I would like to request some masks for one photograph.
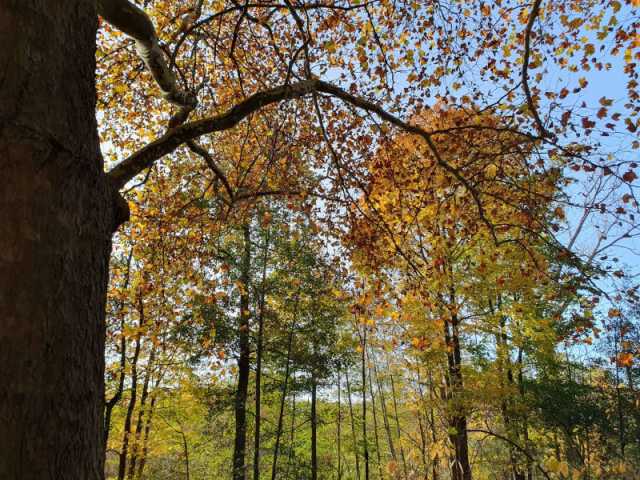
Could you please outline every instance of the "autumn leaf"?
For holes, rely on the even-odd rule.
[[[630,170],[629,170],[622,175],[622,179],[626,182],[630,183],[637,179],[638,178],[636,173],[634,171]]]
[[[625,352],[618,354],[617,360],[617,364],[622,367],[629,367],[633,365],[634,361],[634,357],[631,353]]]

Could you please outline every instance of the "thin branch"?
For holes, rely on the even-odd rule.
[[[482,433],[486,435],[492,436],[501,440],[509,444],[518,450],[534,463],[536,467],[542,474],[547,480],[551,480],[549,474],[539,464],[526,449],[522,447],[508,438],[504,436],[488,430],[478,429],[468,429],[467,432],[470,433]]]
[[[186,143],[190,150],[200,156],[205,162],[209,168],[213,171],[216,176],[222,183],[229,197],[229,203],[232,203],[234,199],[234,194],[232,189],[225,174],[215,162],[207,150],[198,144],[193,140],[188,140]]]
[[[525,32],[525,40],[522,73],[522,83],[526,98],[529,111],[533,115],[539,134],[543,137],[551,137],[550,133],[546,130],[535,105],[531,93],[528,82],[529,59],[531,51],[531,37],[534,24],[539,15],[542,0],[534,0],[534,1]]]
[[[226,130],[235,126],[241,121],[258,110],[266,106],[283,100],[299,98],[318,88],[318,80],[309,80],[294,84],[275,88],[254,94],[220,115],[184,124],[168,131],[160,138],[144,147],[114,167],[108,174],[116,187],[120,189],[132,178],[159,159],[172,152],[184,143],[205,134]]]

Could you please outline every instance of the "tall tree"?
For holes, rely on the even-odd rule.
[[[247,473],[245,463],[247,428],[246,414],[250,369],[250,330],[249,323],[251,315],[250,308],[251,256],[251,230],[249,224],[242,226],[242,259],[240,267],[239,289],[240,291],[238,321],[238,379],[236,388],[234,409],[235,413],[235,438],[233,462],[234,474],[234,480],[245,480]]]
[[[74,479],[103,479],[104,332],[106,292],[112,233],[126,217],[126,207],[106,175],[99,148],[95,115],[95,40],[97,24],[96,3],[77,0],[48,2],[3,0],[0,4],[0,41],[4,45],[0,54],[2,77],[0,88],[0,168],[3,180],[0,196],[0,216],[4,219],[0,239],[0,344],[0,477],[30,479],[50,477]]]
[[[128,213],[117,191],[172,152],[178,168],[184,144],[206,163],[228,205],[262,194],[301,194],[299,178],[313,168],[327,165],[328,178],[335,180],[331,193],[345,198],[361,187],[372,143],[388,141],[390,131],[397,128],[415,135],[430,151],[440,172],[445,172],[474,199],[469,209],[484,217],[483,199],[473,167],[451,165],[439,152],[442,136],[403,119],[419,113],[433,96],[462,106],[467,111],[492,110],[506,121],[498,129],[511,129],[545,154],[547,162],[591,174],[612,176],[633,199],[636,163],[631,159],[610,157],[609,133],[625,134],[629,149],[637,148],[637,112],[637,22],[634,15],[623,15],[637,6],[637,0],[602,2],[534,2],[526,8],[518,1],[498,3],[379,2],[296,4],[197,2],[186,15],[183,2],[144,2],[159,24],[159,34],[145,11],[126,0],[70,1],[1,0],[0,9],[2,84],[0,95],[0,156],[4,182],[0,210],[3,220],[0,312],[2,319],[2,411],[8,445],[20,445],[21,455],[3,456],[0,474],[35,478],[45,471],[62,478],[102,477],[104,304],[111,235]],[[256,174],[247,183],[237,169],[223,170],[207,149],[220,142],[194,143],[197,138],[233,128],[252,115],[285,119],[287,137],[301,149],[277,165],[261,162],[267,171],[286,172],[265,182]],[[602,96],[590,105],[578,101],[590,82],[579,74],[611,68],[615,63],[598,57],[604,48],[620,56],[627,98],[619,112],[611,108],[613,100]],[[105,175],[95,130],[95,62],[96,6],[105,21],[132,38],[146,68],[140,77],[126,40],[105,24],[100,34],[102,133],[111,157],[130,154]],[[171,114],[145,90],[136,90],[131,79],[140,78],[144,86],[149,76],[176,110]],[[628,197],[619,196],[608,213],[624,226],[629,223]],[[454,129],[478,129],[474,119],[463,119]],[[557,89],[541,89],[555,75],[564,76]],[[319,79],[323,75],[338,79],[344,88]],[[78,452],[72,465],[66,452]],[[358,109],[372,116],[352,115]],[[186,122],[189,113],[200,119]]]

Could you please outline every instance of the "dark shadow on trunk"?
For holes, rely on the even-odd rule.
[[[112,231],[126,218],[124,205],[104,174],[95,118],[95,43],[97,24],[95,3],[82,0],[0,0],[0,177],[2,181],[0,195],[0,407],[0,478],[25,480],[49,478],[76,480],[92,480],[104,478],[104,369],[105,305]]]

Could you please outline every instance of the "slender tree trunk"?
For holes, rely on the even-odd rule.
[[[421,449],[424,474],[424,478],[427,479],[429,470],[427,457],[428,445],[428,437],[427,433],[428,419],[426,418],[425,405],[426,405],[424,393],[422,385],[422,379],[418,368],[417,375],[417,389],[420,399],[420,407],[418,415],[419,426],[421,442]]]
[[[117,388],[110,400],[106,402],[105,407],[104,432],[104,444],[107,448],[111,424],[112,411],[121,400],[124,389],[124,385],[126,377],[126,337],[124,334],[124,314],[121,324],[122,328],[121,329],[120,354],[119,379]]]
[[[312,480],[317,480],[318,476],[317,451],[317,412],[316,408],[317,394],[317,380],[314,373],[312,373],[311,382],[311,429],[311,476]]]
[[[242,259],[240,280],[242,287],[240,296],[239,335],[238,381],[235,402],[235,437],[233,459],[233,480],[246,480],[246,472],[245,458],[246,450],[246,408],[250,368],[249,319],[250,315],[249,308],[249,293],[251,250],[250,228],[247,224],[243,228],[243,242],[244,250]]]
[[[369,387],[369,393],[371,401],[371,408],[373,416],[374,434],[374,438],[376,450],[376,454],[379,473],[379,478],[382,479],[383,475],[380,444],[378,430],[378,424],[375,398],[375,394],[373,386],[372,377],[371,367],[369,367],[369,373],[368,377]]]
[[[430,403],[429,416],[429,421],[431,432],[431,437],[432,443],[434,446],[437,442],[437,438],[435,418],[433,405],[434,399],[434,386],[433,377],[430,371],[429,374],[429,399]],[[432,480],[438,480],[439,476],[439,456],[437,455],[433,457],[432,468]]]
[[[392,397],[394,410],[394,414],[396,426],[396,430],[398,441],[400,445],[400,453],[403,467],[404,479],[408,478],[408,471],[406,459],[401,439],[401,435],[400,422],[397,401],[396,394],[395,381],[394,377],[391,373],[389,376],[392,389]],[[390,366],[387,364],[388,370]]]
[[[524,370],[523,365],[523,347],[519,346],[516,365],[518,370],[517,378],[519,395],[522,402],[525,402],[525,389],[523,373]],[[531,454],[533,449],[529,437],[528,424],[527,417],[520,416],[522,434],[524,442],[524,449]],[[533,469],[534,471],[533,463],[529,455],[526,456],[526,470],[522,475],[522,480],[528,479],[529,480],[533,477]]]
[[[427,471],[428,473],[427,450],[427,444],[425,426],[423,422],[423,418],[421,413],[418,413],[418,423],[420,436],[421,446],[420,444],[421,456],[423,465],[424,479],[428,478]]]
[[[187,440],[184,431],[181,426],[180,434],[181,433],[182,440],[183,446],[183,453],[185,461],[185,478],[186,480],[190,480],[190,465],[189,452]]]
[[[449,426],[452,431],[449,436],[450,440],[454,447],[455,457],[452,469],[452,480],[471,480],[472,477],[468,451],[467,419],[460,405],[454,405],[454,412],[448,420]],[[458,320],[456,315],[452,315],[451,322],[444,321],[445,344],[447,345],[448,377],[449,390],[447,396],[447,400],[454,403],[459,401],[459,395],[463,389],[463,380],[461,366],[461,354],[458,327]]]
[[[337,385],[338,389],[337,396],[338,407],[337,430],[337,479],[342,480],[342,464],[341,460],[342,456],[341,445],[341,431],[342,417],[341,394],[341,380],[340,371],[338,368],[338,374]]]
[[[369,455],[367,433],[367,412],[366,405],[367,407],[366,390],[366,353],[367,341],[366,334],[367,336],[366,325],[363,326],[362,341],[361,363],[362,397],[362,425],[364,457],[364,464],[365,480],[369,480]]]
[[[289,453],[287,459],[287,467],[285,473],[285,479],[289,479],[289,473],[293,462],[294,450],[295,435],[296,423],[296,394],[295,389],[292,393],[291,408],[291,424],[289,442]],[[294,473],[297,473],[297,468],[294,468]]]
[[[144,470],[148,453],[148,445],[154,411],[157,398],[153,393],[151,399],[147,417],[146,418],[144,431],[143,436],[143,446],[139,464],[138,465],[138,470],[136,476],[136,480],[141,480]]]
[[[104,173],[95,120],[95,44],[97,21],[95,2],[79,0],[0,0],[0,177],[2,181],[0,195],[0,409],[0,478],[25,480],[51,478],[70,480],[104,479],[104,349],[106,292],[112,232],[123,219],[126,209]]]
[[[264,243],[261,285],[258,319],[258,331],[256,344],[256,366],[255,389],[255,418],[254,447],[253,480],[259,480],[260,474],[261,412],[261,388],[262,366],[263,341],[264,331],[265,288],[269,243],[269,230],[267,230],[267,236]]]
[[[510,358],[510,345],[509,347],[506,326],[506,319],[503,315],[500,320],[499,325],[499,330],[495,336],[497,355],[497,361],[501,386],[504,391],[507,387],[512,388],[514,384],[513,370]],[[500,407],[506,434],[511,439],[516,443],[518,440],[518,430],[516,421],[512,416],[512,401],[510,395],[506,395],[501,398]],[[518,462],[518,454],[512,444],[509,444],[507,448],[509,449],[509,458],[513,480],[525,480],[525,474],[520,468]]]
[[[138,464],[138,468],[135,479],[141,480],[147,460],[149,440],[152,426],[152,422],[158,397],[158,389],[163,380],[164,374],[166,373],[166,369],[158,368],[158,370],[153,387],[152,388],[150,404],[147,411],[143,435],[142,445],[142,451],[140,456],[140,460]],[[162,352],[166,351],[163,345]]]
[[[263,337],[263,301],[261,304],[261,311],[259,317],[259,328],[257,341],[256,362],[255,397],[255,420],[254,443],[253,476],[254,480],[259,480],[260,476],[260,472],[261,424],[261,381],[262,359]]]
[[[126,471],[126,467],[129,451],[129,446],[131,434],[131,427],[133,415],[137,400],[138,373],[137,366],[141,348],[141,334],[139,333],[136,338],[134,354],[131,364],[131,383],[130,398],[125,417],[123,437],[119,460],[118,475],[118,480],[124,480]],[[141,327],[145,323],[144,310],[144,305],[141,293],[138,299],[139,305],[139,312],[140,318],[139,323]]]
[[[297,304],[298,300],[296,297],[296,306],[294,310],[294,317],[292,321],[289,333],[285,371],[285,376],[282,389],[282,393],[278,418],[272,468],[271,480],[276,480],[277,470],[277,463],[279,452],[280,442],[282,433],[284,416],[284,411],[287,393],[290,370],[290,360],[293,343],[297,312]]]
[[[120,354],[118,374],[118,386],[111,399],[106,402],[105,408],[104,431],[104,444],[106,449],[108,446],[108,440],[111,424],[111,418],[114,407],[118,404],[122,397],[126,375],[126,348],[127,344],[124,332],[126,321],[126,317],[123,311],[124,301],[121,301],[117,309],[117,313],[120,317]],[[127,260],[127,269],[122,287],[125,291],[128,287],[130,282],[130,273],[133,254],[133,248],[131,248]]]
[[[376,363],[374,358],[373,367],[374,373],[378,390],[378,394],[380,398],[381,409],[383,416],[383,422],[385,429],[388,444],[391,455],[393,462],[397,462],[397,458],[392,436],[390,425],[389,418],[387,410],[386,401],[382,384],[378,374],[377,367]]]
[[[131,451],[129,467],[127,477],[129,480],[133,480],[136,470],[136,464],[138,461],[140,442],[143,430],[145,416],[148,415],[147,400],[149,393],[149,387],[155,360],[156,345],[154,345],[150,352],[147,366],[147,370],[143,384],[138,411],[138,415],[136,423],[135,433],[131,447]]]
[[[360,480],[360,468],[358,446],[353,409],[351,391],[350,383],[349,379],[348,368],[345,372],[345,376],[347,389],[347,395],[350,417],[352,434],[352,438],[355,460],[356,472],[356,476],[357,480]]]

